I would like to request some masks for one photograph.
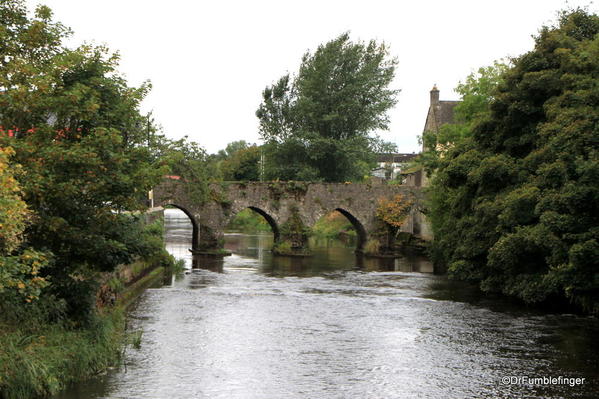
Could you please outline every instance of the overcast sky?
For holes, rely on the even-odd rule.
[[[506,56],[516,56],[533,48],[533,36],[542,25],[555,21],[556,11],[568,6],[589,5],[589,1],[537,0],[470,1],[466,0],[437,1],[372,0],[368,1],[336,0],[271,1],[111,0],[96,1],[66,0],[26,0],[31,8],[40,3],[51,6],[56,19],[75,30],[74,43],[89,41],[120,51],[122,59],[120,69],[132,86],[147,80],[152,82],[153,90],[143,103],[143,112],[151,110],[167,136],[177,138],[187,135],[213,153],[235,140],[259,141],[258,124],[255,111],[261,101],[261,90],[287,72],[297,72],[302,54],[348,30],[353,40],[377,40],[386,42],[399,62],[393,87],[401,89],[397,105],[390,113],[391,123],[390,130],[379,135],[397,144],[400,152],[419,152],[417,137],[422,132],[429,101],[429,91],[436,82],[442,100],[459,99],[453,88],[471,72]],[[590,4],[589,9],[597,13],[597,4]]]

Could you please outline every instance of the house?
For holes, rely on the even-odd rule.
[[[454,108],[462,101],[440,101],[440,92],[435,84],[430,92],[430,103],[423,132],[433,132],[438,133],[440,127],[445,124],[450,124],[454,122]],[[425,151],[424,144],[423,145],[423,151]]]
[[[402,153],[394,154],[391,153],[387,154],[377,154],[377,167],[372,170],[371,174],[376,177],[386,180],[394,180],[403,172],[418,154],[412,153]]]
[[[440,92],[435,84],[430,92],[430,102],[423,132],[433,132],[438,133],[441,125],[454,123],[454,109],[461,101],[445,101],[440,100]],[[419,187],[423,187],[428,186],[428,178],[421,167],[404,170],[401,174],[403,178],[403,184]],[[422,152],[427,151],[423,144]]]

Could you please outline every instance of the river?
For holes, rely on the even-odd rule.
[[[312,258],[274,258],[268,250],[273,238],[267,234],[250,235],[230,233],[226,237],[226,247],[234,253],[220,261],[196,260],[194,269],[189,251],[190,226],[185,216],[177,210],[166,210],[167,248],[174,255],[186,260],[188,269],[184,275],[169,279],[163,286],[147,289],[129,315],[129,329],[143,330],[140,349],[127,348],[123,366],[94,380],[83,383],[60,395],[60,399],[89,398],[150,398],[154,399],[239,398],[428,398],[432,399],[501,398],[599,398],[599,322],[596,318],[529,309],[506,299],[484,297],[471,287],[432,274],[432,266],[425,259],[383,260],[358,260],[348,246],[321,242]],[[550,377],[568,379],[573,384],[548,384]],[[519,378],[541,378],[540,383],[530,384]],[[575,378],[586,379],[577,385]]]

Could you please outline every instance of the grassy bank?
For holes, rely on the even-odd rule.
[[[162,279],[165,273],[176,272],[182,265],[166,252],[160,244],[155,251],[129,265],[123,265],[113,272],[88,278],[98,288],[91,298],[82,298],[82,301],[95,302],[95,307],[84,321],[74,321],[67,316],[65,301],[48,295],[30,303],[0,303],[0,399],[19,399],[48,397],[64,389],[69,385],[89,378],[119,364],[124,344],[132,341],[125,329],[125,310],[147,287]],[[155,230],[153,236],[162,241],[162,228],[160,222],[153,222],[147,228]]]
[[[19,399],[51,396],[64,389],[69,385],[90,378],[120,363],[123,346],[129,341],[125,328],[125,310],[147,287],[162,279],[166,271],[164,267],[148,264],[148,269],[138,269],[142,276],[129,283],[123,282],[123,287],[117,294],[115,303],[97,310],[86,325],[73,325],[67,320],[49,320],[48,316],[60,318],[60,314],[50,315],[55,312],[60,313],[60,309],[48,309],[55,305],[36,304],[29,314],[19,314],[9,323],[5,321],[0,323],[0,399]]]
[[[21,326],[17,328],[4,324],[0,336],[0,398],[5,399],[17,399],[49,396],[58,392],[73,383],[94,376],[112,366],[118,364],[125,335],[123,310],[115,309],[103,315],[96,315],[89,325],[84,328],[77,328],[61,322]]]

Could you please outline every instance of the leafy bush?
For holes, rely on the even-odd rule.
[[[439,156],[430,191],[430,216],[435,236],[432,252],[436,262],[448,264],[450,274],[458,278],[477,280],[484,291],[496,291],[520,298],[530,304],[559,297],[566,298],[590,312],[599,313],[599,272],[596,265],[599,253],[599,187],[597,183],[599,175],[599,97],[596,83],[599,79],[599,16],[577,9],[561,13],[557,26],[541,28],[533,50],[513,60],[513,66],[503,71],[492,90],[481,90],[488,93],[485,106],[472,113],[469,123],[461,126],[470,130]]]

